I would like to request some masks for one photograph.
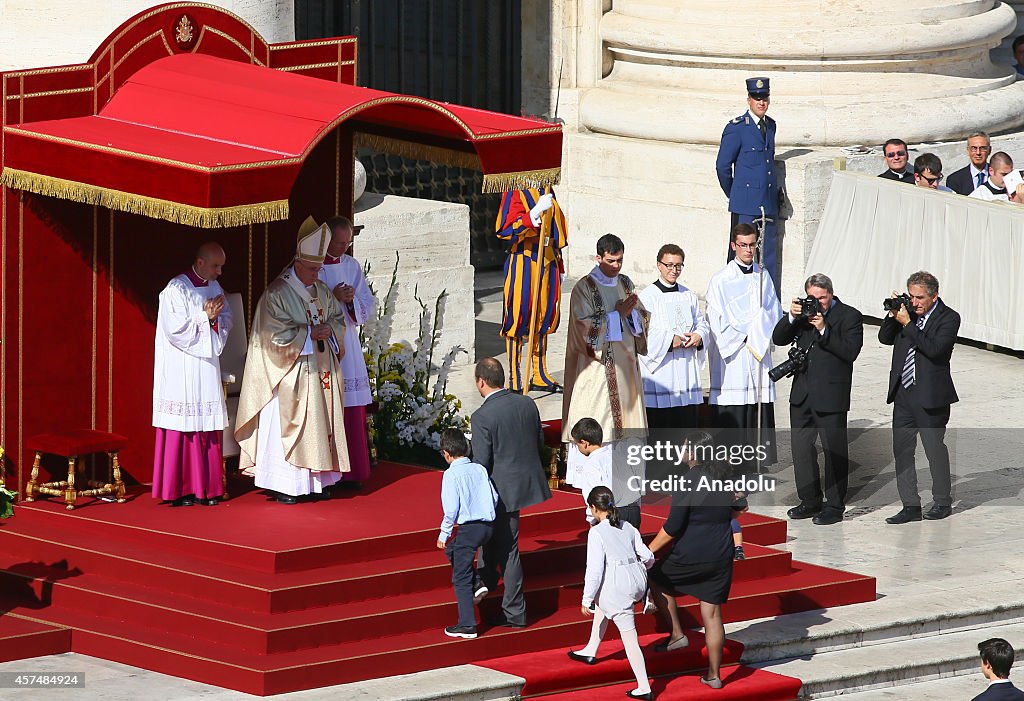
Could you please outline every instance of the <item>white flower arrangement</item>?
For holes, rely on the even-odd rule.
[[[460,414],[461,402],[453,395],[447,393],[447,381],[452,367],[459,354],[468,352],[460,346],[453,346],[445,355],[435,373],[434,354],[441,335],[447,294],[444,289],[438,296],[432,309],[419,297],[417,287],[413,295],[420,308],[418,331],[415,343],[391,341],[394,314],[397,300],[397,280],[399,257],[396,251],[396,260],[388,290],[382,303],[372,285],[370,289],[377,301],[377,315],[363,325],[360,335],[373,395],[377,408],[373,416],[372,436],[379,455],[386,458],[404,458],[435,465],[438,460],[439,438],[441,430],[451,427],[466,431],[469,420]],[[363,271],[369,279],[370,266],[368,262]]]

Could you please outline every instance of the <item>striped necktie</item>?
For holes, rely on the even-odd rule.
[[[908,389],[914,385],[916,377],[915,370],[915,365],[916,347],[912,345],[908,351],[903,367],[901,375],[901,382],[904,388]],[[918,329],[923,329],[925,318],[923,315],[916,323]]]

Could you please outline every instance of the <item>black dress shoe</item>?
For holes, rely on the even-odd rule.
[[[592,656],[587,656],[579,654],[573,651],[568,651],[567,654],[570,659],[589,665],[595,665],[597,661],[596,657]]]
[[[519,623],[510,621],[503,617],[489,620],[488,623],[491,626],[498,627],[523,628],[527,627],[525,623]]]
[[[945,505],[934,504],[928,511],[924,513],[924,518],[928,520],[939,520],[944,519],[950,516],[952,512],[951,506]]]
[[[171,506],[176,507],[189,506],[193,506],[195,503],[195,495],[186,495],[172,501]]]
[[[821,512],[814,516],[812,522],[816,525],[832,525],[843,521],[844,516],[842,511],[835,509],[824,509]]]
[[[796,520],[810,518],[821,512],[821,507],[822,506],[802,503],[797,506],[790,509],[787,512],[788,518]]]
[[[550,385],[544,384],[537,385],[539,384],[529,383],[529,392],[544,392],[553,394],[564,393],[564,389],[561,384],[555,383]]]
[[[631,690],[626,692],[626,696],[633,699],[641,699],[645,701],[652,701],[654,697],[653,692],[641,693],[635,693]]]
[[[899,513],[885,519],[886,523],[894,525],[902,524],[914,521],[922,521],[922,512],[920,507],[908,507],[904,506]]]
[[[210,497],[212,498],[200,499],[199,498],[198,503],[204,506],[214,506],[220,504],[220,499],[217,497]]]
[[[298,503],[297,497],[289,495],[283,494],[279,494],[276,498],[277,502],[283,504],[287,504],[292,505]]]

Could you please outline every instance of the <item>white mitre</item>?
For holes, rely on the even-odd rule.
[[[311,216],[304,221],[299,230],[296,254],[296,259],[310,262],[323,264],[327,248],[331,239],[331,233],[329,227],[325,224],[318,225]]]

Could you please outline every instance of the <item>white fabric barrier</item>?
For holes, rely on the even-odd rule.
[[[881,302],[893,289],[903,292],[908,275],[923,269],[939,278],[941,298],[961,315],[960,337],[1024,351],[1024,205],[983,201],[856,173],[836,171],[806,269],[808,273],[823,273],[832,278],[837,296],[869,316],[883,317]]]

